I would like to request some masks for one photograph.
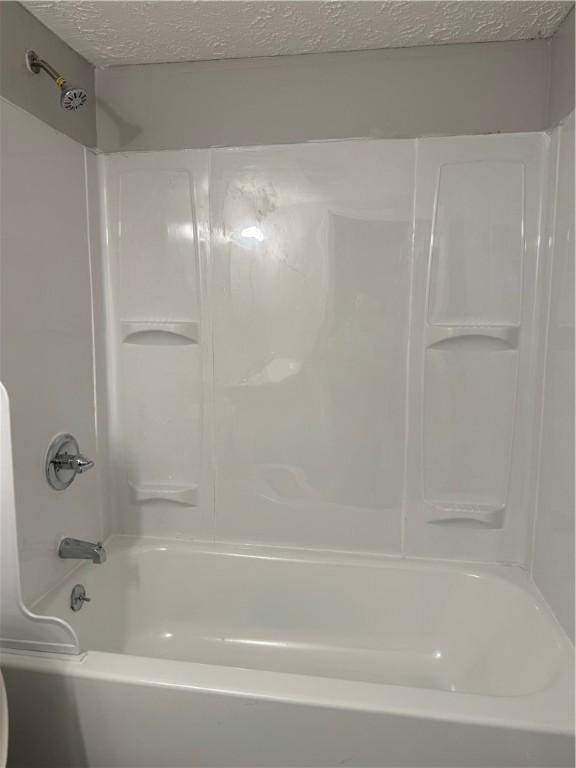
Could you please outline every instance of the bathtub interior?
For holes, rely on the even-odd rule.
[[[81,565],[61,585],[39,600],[34,607],[37,612],[65,618],[77,633],[82,649],[329,678],[498,696],[523,696],[549,687],[569,662],[569,644],[545,607],[520,579],[497,576],[477,566],[433,565],[390,558],[324,555],[261,547],[202,546],[180,541],[115,536],[107,543],[108,559],[103,566]],[[76,583],[83,584],[90,599],[78,612],[70,610],[70,592]]]

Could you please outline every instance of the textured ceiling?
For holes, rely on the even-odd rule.
[[[88,60],[100,66],[233,58],[470,42],[515,40],[551,36],[573,4],[569,2],[522,0],[495,1],[487,0],[412,0],[375,2],[371,0],[204,0],[139,2],[72,0],[53,2],[36,1],[23,3],[33,14]]]

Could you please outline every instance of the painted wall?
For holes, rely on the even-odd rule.
[[[112,154],[103,158],[106,199],[106,235],[112,330],[111,430],[118,524],[126,532],[463,559],[527,563],[532,524],[529,483],[533,443],[534,363],[540,201],[548,136],[536,133],[519,135],[332,142],[250,149]]]
[[[31,113],[49,125],[88,147],[96,147],[96,134],[94,68],[19,4],[11,1],[0,2],[0,96]],[[24,57],[27,49],[34,49],[40,56],[48,61],[70,81],[83,86],[88,91],[88,101],[84,108],[76,112],[65,111],[60,106],[59,91],[46,74],[33,75],[25,68]]]
[[[540,465],[540,484],[536,526],[533,577],[568,633],[573,636],[574,626],[574,306],[574,113],[553,134],[551,171],[554,175],[550,212],[552,247],[551,307],[549,316]]]
[[[97,71],[98,115],[98,141],[102,151],[179,149],[199,147],[273,144],[356,137],[406,137],[543,130],[547,124],[549,65],[549,45],[547,41],[526,41],[518,42],[443,46],[221,61],[115,67]]]
[[[555,126],[575,109],[575,13],[573,9],[549,43],[551,56],[551,68],[548,125]]]
[[[555,124],[574,109],[574,12],[567,17],[552,40],[446,46],[178,64],[116,67],[96,71],[98,102],[96,106],[94,68],[15,1],[0,2],[0,95],[88,147],[98,146],[105,151],[269,144],[352,137],[402,137],[538,130]],[[85,108],[74,114],[61,110],[55,90],[45,77],[31,76],[24,66],[24,52],[33,47],[71,80],[85,86],[90,97]]]
[[[88,159],[85,148],[19,108],[3,101],[1,143],[1,237],[0,376],[8,392],[11,404],[15,489],[23,597],[27,603],[61,579],[76,563],[57,558],[58,541],[65,535],[96,541],[106,534],[101,510],[100,458],[96,441],[91,286],[91,256],[86,193]],[[78,478],[68,490],[57,492],[48,486],[44,473],[45,454],[53,435],[69,431],[77,437],[82,451],[97,462],[97,468]]]

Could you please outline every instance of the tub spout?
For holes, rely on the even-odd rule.
[[[106,551],[100,542],[94,543],[67,537],[62,539],[59,545],[58,552],[59,557],[65,559],[89,559],[95,564],[100,564],[106,561]]]

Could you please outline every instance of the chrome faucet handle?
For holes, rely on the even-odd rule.
[[[71,462],[76,472],[80,474],[94,467],[94,462],[81,454],[76,456],[71,457]]]
[[[79,455],[76,459],[76,465],[78,473],[82,473],[94,467],[94,461],[88,459],[82,455]]]
[[[71,434],[62,434],[55,437],[48,450],[45,469],[48,482],[55,490],[62,490],[68,487],[73,481],[77,474],[81,474],[94,467],[94,462],[81,454],[76,440]]]
[[[94,462],[81,455],[72,455],[66,452],[62,453],[58,453],[52,460],[52,464],[59,470],[66,469],[81,473],[89,469],[94,466]]]

